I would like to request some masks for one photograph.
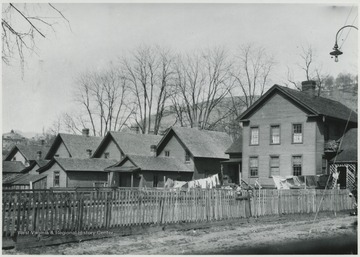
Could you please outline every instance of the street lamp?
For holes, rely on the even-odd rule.
[[[338,30],[337,34],[336,32],[335,44],[333,48],[334,51],[330,52],[330,55],[335,56],[335,62],[338,62],[338,56],[343,54],[343,52],[339,50],[339,48],[337,42],[339,32],[345,28],[355,28],[357,30],[359,29],[355,26],[351,25],[346,25],[344,26]]]

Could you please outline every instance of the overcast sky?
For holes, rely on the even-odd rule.
[[[64,112],[71,112],[75,106],[72,100],[72,93],[77,75],[83,71],[98,69],[117,59],[117,57],[142,44],[157,44],[172,48],[176,51],[190,51],[207,47],[222,46],[232,51],[242,44],[251,43],[265,47],[268,53],[272,54],[277,62],[272,77],[271,84],[282,84],[286,80],[287,66],[293,68],[296,80],[304,80],[303,75],[297,65],[302,46],[311,45],[315,51],[317,65],[322,65],[323,71],[335,77],[341,72],[357,73],[358,47],[358,32],[354,30],[344,30],[339,40],[343,53],[336,64],[329,54],[333,47],[337,30],[346,24],[358,25],[358,8],[356,4],[338,5],[308,4],[223,4],[56,4],[71,23],[71,31],[65,22],[55,26],[56,33],[48,33],[47,38],[38,42],[38,55],[28,56],[23,80],[19,66],[16,62],[9,66],[3,65],[2,72],[2,123],[3,133],[14,129],[26,132],[40,132],[50,126],[57,116]]]

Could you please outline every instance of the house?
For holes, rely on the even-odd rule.
[[[331,172],[338,172],[339,176],[337,182],[340,186],[340,188],[349,188],[350,190],[357,186],[357,182],[357,132],[358,134],[357,128],[352,128],[345,133],[344,136],[337,140],[339,144],[338,154],[330,161],[330,168]]]
[[[87,158],[91,157],[93,153],[99,145],[102,139],[101,137],[89,136],[89,129],[82,129],[82,135],[78,135],[59,133],[56,137],[48,152],[45,157],[46,160],[50,160],[54,157],[69,158]]]
[[[228,155],[224,152],[232,143],[231,139],[226,133],[220,132],[201,130],[195,128],[171,127],[168,131],[157,144],[147,145],[138,140],[139,145],[148,150],[141,155],[131,154],[127,154],[124,159],[112,167],[105,169],[111,172],[110,176],[115,186],[137,186],[143,183],[147,186],[161,187],[167,178],[186,181],[194,179],[204,178],[221,172],[221,161],[228,160]]]
[[[105,170],[110,172],[110,181],[112,186],[125,187],[137,187],[140,185],[150,187],[162,187],[167,178],[170,178],[174,180],[182,180],[186,181],[191,179],[193,175],[193,170],[181,160],[173,157],[160,157],[150,156],[128,155],[117,164]]]
[[[127,154],[149,156],[153,155],[148,148],[152,145],[157,145],[162,137],[157,135],[117,132],[109,131],[105,136],[93,154],[92,158],[110,158],[115,159],[119,161],[123,159]]]
[[[2,184],[5,185],[9,184],[14,180],[23,174],[21,172],[25,167],[25,165],[20,161],[3,161],[2,164]]]
[[[19,161],[23,163],[26,167],[30,166],[30,165],[34,160],[38,160],[43,159],[43,156],[49,151],[50,147],[45,145],[35,145],[31,144],[33,145],[15,145],[10,151],[5,158],[4,161]]]
[[[2,145],[3,151],[7,149],[10,149],[13,145],[24,144],[26,143],[26,138],[21,135],[13,130],[12,130],[8,133],[4,133],[2,136]]]
[[[40,188],[45,189],[61,187],[73,188],[76,187],[90,187],[109,186],[109,173],[104,169],[115,164],[116,160],[111,159],[71,158],[54,157],[44,166],[38,169],[39,174],[44,176],[42,179],[38,180],[33,183],[33,188]]]
[[[225,152],[225,153],[229,155],[230,159],[228,160],[222,161],[221,163],[223,167],[223,174],[225,178],[228,177],[228,182],[233,183],[240,185],[241,183],[242,177],[241,179],[242,171],[241,173],[242,165],[242,149],[243,145],[242,135],[240,135]]]
[[[276,85],[271,88],[238,118],[243,127],[242,170],[242,178],[253,185],[257,180],[261,185],[273,184],[272,175],[283,176],[318,175],[328,173],[328,162],[336,154],[336,149],[327,148],[327,143],[340,138],[345,130],[357,127],[357,114],[339,102],[316,96],[315,91],[315,81],[302,82],[302,92],[292,89]]]

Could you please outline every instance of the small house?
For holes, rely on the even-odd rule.
[[[94,187],[103,187],[109,185],[109,173],[104,169],[115,164],[117,160],[109,159],[101,159],[65,158],[55,157],[46,164],[46,165],[38,169],[39,175],[45,175],[45,177],[33,183],[33,188],[41,188],[45,189],[61,187],[61,188]]]
[[[15,145],[10,151],[7,155],[4,160],[7,161],[19,161],[23,163],[26,167],[30,166],[30,165],[34,160],[38,160],[42,159],[46,155],[50,148],[49,146],[41,145]]]

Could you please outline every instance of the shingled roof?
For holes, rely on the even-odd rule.
[[[185,172],[194,172],[191,168],[183,162],[175,158],[171,157],[159,157],[147,156],[131,155],[127,155],[124,159],[117,164],[113,166],[106,169],[108,171],[117,171],[121,170],[122,165],[128,161],[130,161],[134,166],[134,168],[140,168],[141,170],[154,171],[162,171]],[[126,171],[129,170],[129,167],[126,167]]]
[[[190,152],[194,157],[211,158],[227,159],[229,158],[225,153],[232,143],[232,141],[229,135],[223,132],[212,131],[206,130],[201,130],[197,128],[176,127],[172,127],[164,137],[159,144],[158,147],[160,149],[166,144],[166,140],[174,134],[176,135],[181,142]]]
[[[20,173],[24,168],[25,170],[25,166],[22,162],[18,161],[3,161],[2,166],[2,172],[5,173]]]
[[[33,169],[37,164],[39,168],[40,168],[46,165],[50,160],[46,160],[40,159],[41,160],[36,160],[32,162],[31,162],[29,166],[22,170],[22,173],[26,173]]]
[[[241,135],[236,139],[235,139],[231,146],[224,152],[227,154],[231,154],[242,153],[242,146],[243,142],[242,135]]]
[[[48,164],[38,169],[40,173],[47,170],[51,167],[56,163],[65,171],[72,171],[95,172],[104,172],[104,169],[117,163],[117,161],[112,159],[95,159],[86,158],[88,159],[76,158],[64,158],[54,157]]]
[[[102,137],[89,136],[83,135],[78,135],[59,133],[55,139],[48,153],[45,157],[45,159],[51,159],[54,155],[62,141],[70,154],[70,157],[75,158],[87,158],[88,156],[87,149],[91,149],[93,153],[101,143]]]
[[[17,151],[19,151],[28,161],[32,161],[37,159],[37,152],[41,150],[42,156],[45,156],[48,152],[50,148],[49,146],[41,145],[15,145],[7,155],[4,160],[7,161],[11,161],[12,157],[13,158]]]
[[[13,185],[28,185],[31,183],[29,182],[34,182],[46,177],[47,177],[47,174],[35,175],[37,174],[24,174],[24,175],[19,177],[15,180],[10,183]]]
[[[307,93],[300,91],[281,86],[275,84],[274,86],[270,88],[267,92],[243,113],[240,115],[238,119],[241,120],[247,119],[261,104],[265,100],[271,95],[276,92],[279,92],[289,98],[296,103],[310,114],[315,115],[319,115],[323,116],[342,120],[346,121],[350,117],[349,121],[352,122],[357,123],[357,113],[353,111],[341,103],[327,98],[315,96],[311,96]]]
[[[93,155],[94,158],[100,157],[99,154],[102,148],[106,146],[111,139],[115,140],[114,141],[124,154],[142,155],[147,156],[153,155],[150,151],[150,146],[158,144],[162,137],[158,135],[142,134],[129,133],[121,132],[116,132],[110,131],[112,132],[108,132],[97,149],[96,150]]]
[[[346,132],[344,136],[343,137],[342,142],[340,148],[340,153],[335,157],[333,159],[336,163],[341,162],[357,162],[357,128],[353,128]],[[339,141],[341,140],[340,138]]]

